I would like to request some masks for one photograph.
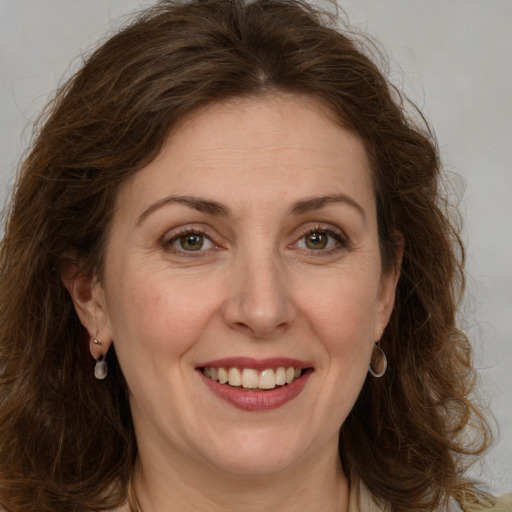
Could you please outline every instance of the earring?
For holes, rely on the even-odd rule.
[[[375,343],[369,367],[368,372],[374,377],[378,378],[382,377],[385,373],[387,369],[387,360],[386,356],[384,352],[380,346],[380,342]]]
[[[94,338],[93,343],[97,345],[102,345],[102,342],[100,340],[96,339],[95,340]]]
[[[94,372],[95,378],[99,380],[104,380],[107,376],[108,372],[108,368],[107,363],[105,359],[105,355],[102,354],[96,361]]]

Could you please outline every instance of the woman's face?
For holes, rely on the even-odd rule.
[[[339,429],[352,407],[365,380],[372,349],[387,322],[392,307],[396,275],[382,273],[369,162],[360,140],[328,118],[327,110],[307,97],[278,96],[227,101],[204,108],[179,126],[156,160],[129,179],[120,190],[106,249],[105,279],[93,289],[97,335],[106,341],[112,339],[130,391],[130,401],[140,451],[162,460],[186,460],[219,470],[242,474],[267,474],[335,455]]]

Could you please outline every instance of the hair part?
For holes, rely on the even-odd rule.
[[[204,105],[233,98],[279,93],[318,98],[342,124],[361,137],[371,161],[377,206],[379,235],[384,270],[395,264],[398,250],[404,250],[394,312],[381,342],[390,364],[383,379],[368,379],[340,434],[340,456],[346,471],[362,479],[376,497],[398,512],[431,511],[462,489],[470,493],[474,485],[463,478],[464,463],[484,450],[491,438],[485,418],[471,399],[475,378],[468,339],[456,326],[456,311],[464,286],[463,247],[440,189],[440,163],[434,137],[426,124],[416,126],[406,113],[402,99],[363,50],[364,45],[347,30],[334,29],[335,18],[299,0],[194,0],[187,2],[163,2],[145,11],[95,51],[58,93],[46,113],[31,151],[21,168],[0,252],[0,506],[9,512],[110,510],[124,502],[137,451],[125,382],[113,349],[108,353],[110,376],[101,383],[93,378],[93,361],[87,349],[88,334],[80,323],[61,280],[61,271],[80,264],[80,271],[102,278],[104,249],[120,185],[155,158],[179,122]],[[469,444],[467,430],[478,433]]]

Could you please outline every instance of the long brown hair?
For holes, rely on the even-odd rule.
[[[102,276],[103,249],[119,184],[153,160],[178,121],[205,104],[232,97],[264,95],[271,91],[317,97],[339,120],[361,138],[371,159],[383,263],[389,267],[396,259],[398,231],[403,237],[403,259],[394,312],[381,342],[390,366],[382,379],[368,378],[355,406],[340,431],[340,455],[346,472],[363,480],[377,498],[397,512],[433,510],[461,492],[472,492],[472,484],[464,479],[465,462],[488,446],[490,436],[486,421],[470,398],[475,378],[468,339],[457,329],[455,318],[464,283],[462,246],[442,193],[439,158],[434,137],[419,114],[413,115],[364,50],[364,44],[347,30],[335,29],[335,19],[298,0],[194,0],[187,2],[163,2],[147,10],[100,47],[59,91],[44,115],[30,153],[22,165],[8,216],[0,254],[0,506],[9,512],[109,510],[123,503],[137,452],[125,384],[113,349],[109,354],[110,375],[106,381],[95,381],[85,333],[60,278],[72,256],[80,262],[81,271]]]

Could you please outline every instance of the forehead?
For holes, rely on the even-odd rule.
[[[275,145],[276,150],[280,149],[279,144],[289,142],[303,143],[307,146],[317,145],[321,137],[328,144],[327,138],[336,126],[338,132],[355,139],[359,137],[347,127],[324,102],[314,96],[285,93],[269,93],[256,96],[230,98],[202,106],[179,121],[169,136],[167,145],[173,145],[174,141],[185,137],[191,132],[195,132],[196,142],[206,149],[209,141],[220,150],[223,144],[232,149],[236,149],[236,145],[249,149],[256,149],[265,146],[271,148]],[[236,130],[231,130],[236,124]]]
[[[254,201],[295,199],[310,196],[350,192],[357,201],[367,200],[369,195],[373,198],[370,165],[364,146],[358,137],[335,120],[332,112],[319,101],[309,97],[286,95],[270,95],[253,98],[238,98],[211,104],[194,112],[176,126],[156,159],[129,179],[121,195],[128,193],[132,200],[168,194],[200,195],[247,205]]]

